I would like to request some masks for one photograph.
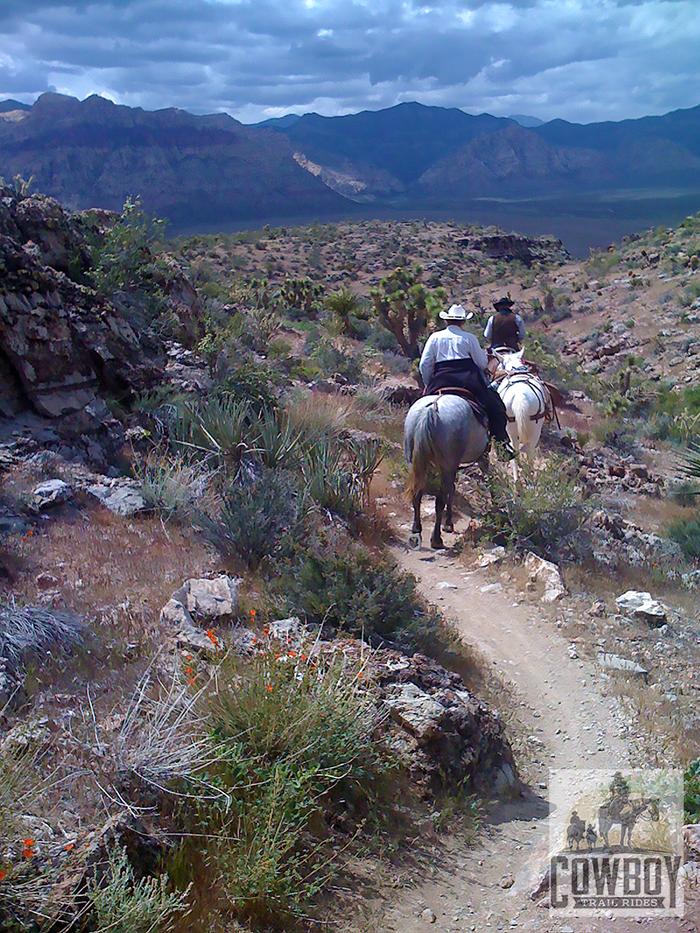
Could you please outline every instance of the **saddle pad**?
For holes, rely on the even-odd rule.
[[[469,391],[460,387],[444,387],[436,390],[434,394],[439,396],[448,395],[456,395],[469,403],[476,418],[480,422],[482,426],[488,430],[488,419],[484,408]]]

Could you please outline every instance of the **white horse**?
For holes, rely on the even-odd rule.
[[[494,354],[505,374],[497,384],[497,390],[505,405],[508,418],[507,431],[514,450],[518,453],[523,452],[531,461],[539,441],[544,420],[549,417],[552,410],[552,402],[548,389],[544,383],[523,360],[523,350],[515,352],[502,350],[494,350]]]

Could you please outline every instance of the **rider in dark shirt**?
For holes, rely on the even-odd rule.
[[[512,309],[514,304],[509,295],[496,300],[493,304],[496,313],[490,316],[484,332],[484,336],[491,349],[495,348],[506,347],[514,351],[518,351],[526,335],[525,325],[520,314],[513,313]]]

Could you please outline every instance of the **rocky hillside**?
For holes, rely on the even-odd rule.
[[[611,751],[604,726],[585,717],[609,705],[637,760],[688,765],[700,757],[695,696],[700,660],[696,607],[700,552],[695,479],[678,468],[700,424],[700,369],[694,365],[699,308],[700,217],[637,236],[584,262],[572,262],[558,241],[451,223],[351,222],[162,241],[162,230],[132,201],[122,213],[72,212],[19,186],[0,191],[0,399],[0,927],[101,930],[136,915],[181,933],[314,928],[330,921],[353,930],[359,913],[384,930],[383,908],[440,865],[454,867],[474,844],[474,794],[498,827],[542,817],[547,767],[570,746],[565,705],[575,695],[577,738],[567,766]],[[401,438],[406,408],[419,393],[414,359],[444,304],[457,300],[474,310],[478,334],[496,297],[510,291],[527,323],[529,356],[562,392],[561,424],[546,426],[537,467],[522,463],[515,483],[494,461],[489,476],[464,470],[457,503],[460,531],[440,558],[427,549],[403,554],[408,522]],[[474,871],[489,897],[450,914],[489,922],[505,903],[528,838]],[[395,925],[444,921],[425,902]],[[506,666],[470,646],[479,631],[485,645],[500,644]],[[550,923],[531,905],[526,921],[539,933]],[[700,818],[690,797],[687,819]]]

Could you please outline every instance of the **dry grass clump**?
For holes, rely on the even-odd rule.
[[[14,602],[6,603],[0,602],[0,662],[4,662],[10,670],[13,670],[29,657],[43,657],[54,652],[61,653],[82,642],[85,632],[84,624],[72,614],[33,606],[17,606]]]

